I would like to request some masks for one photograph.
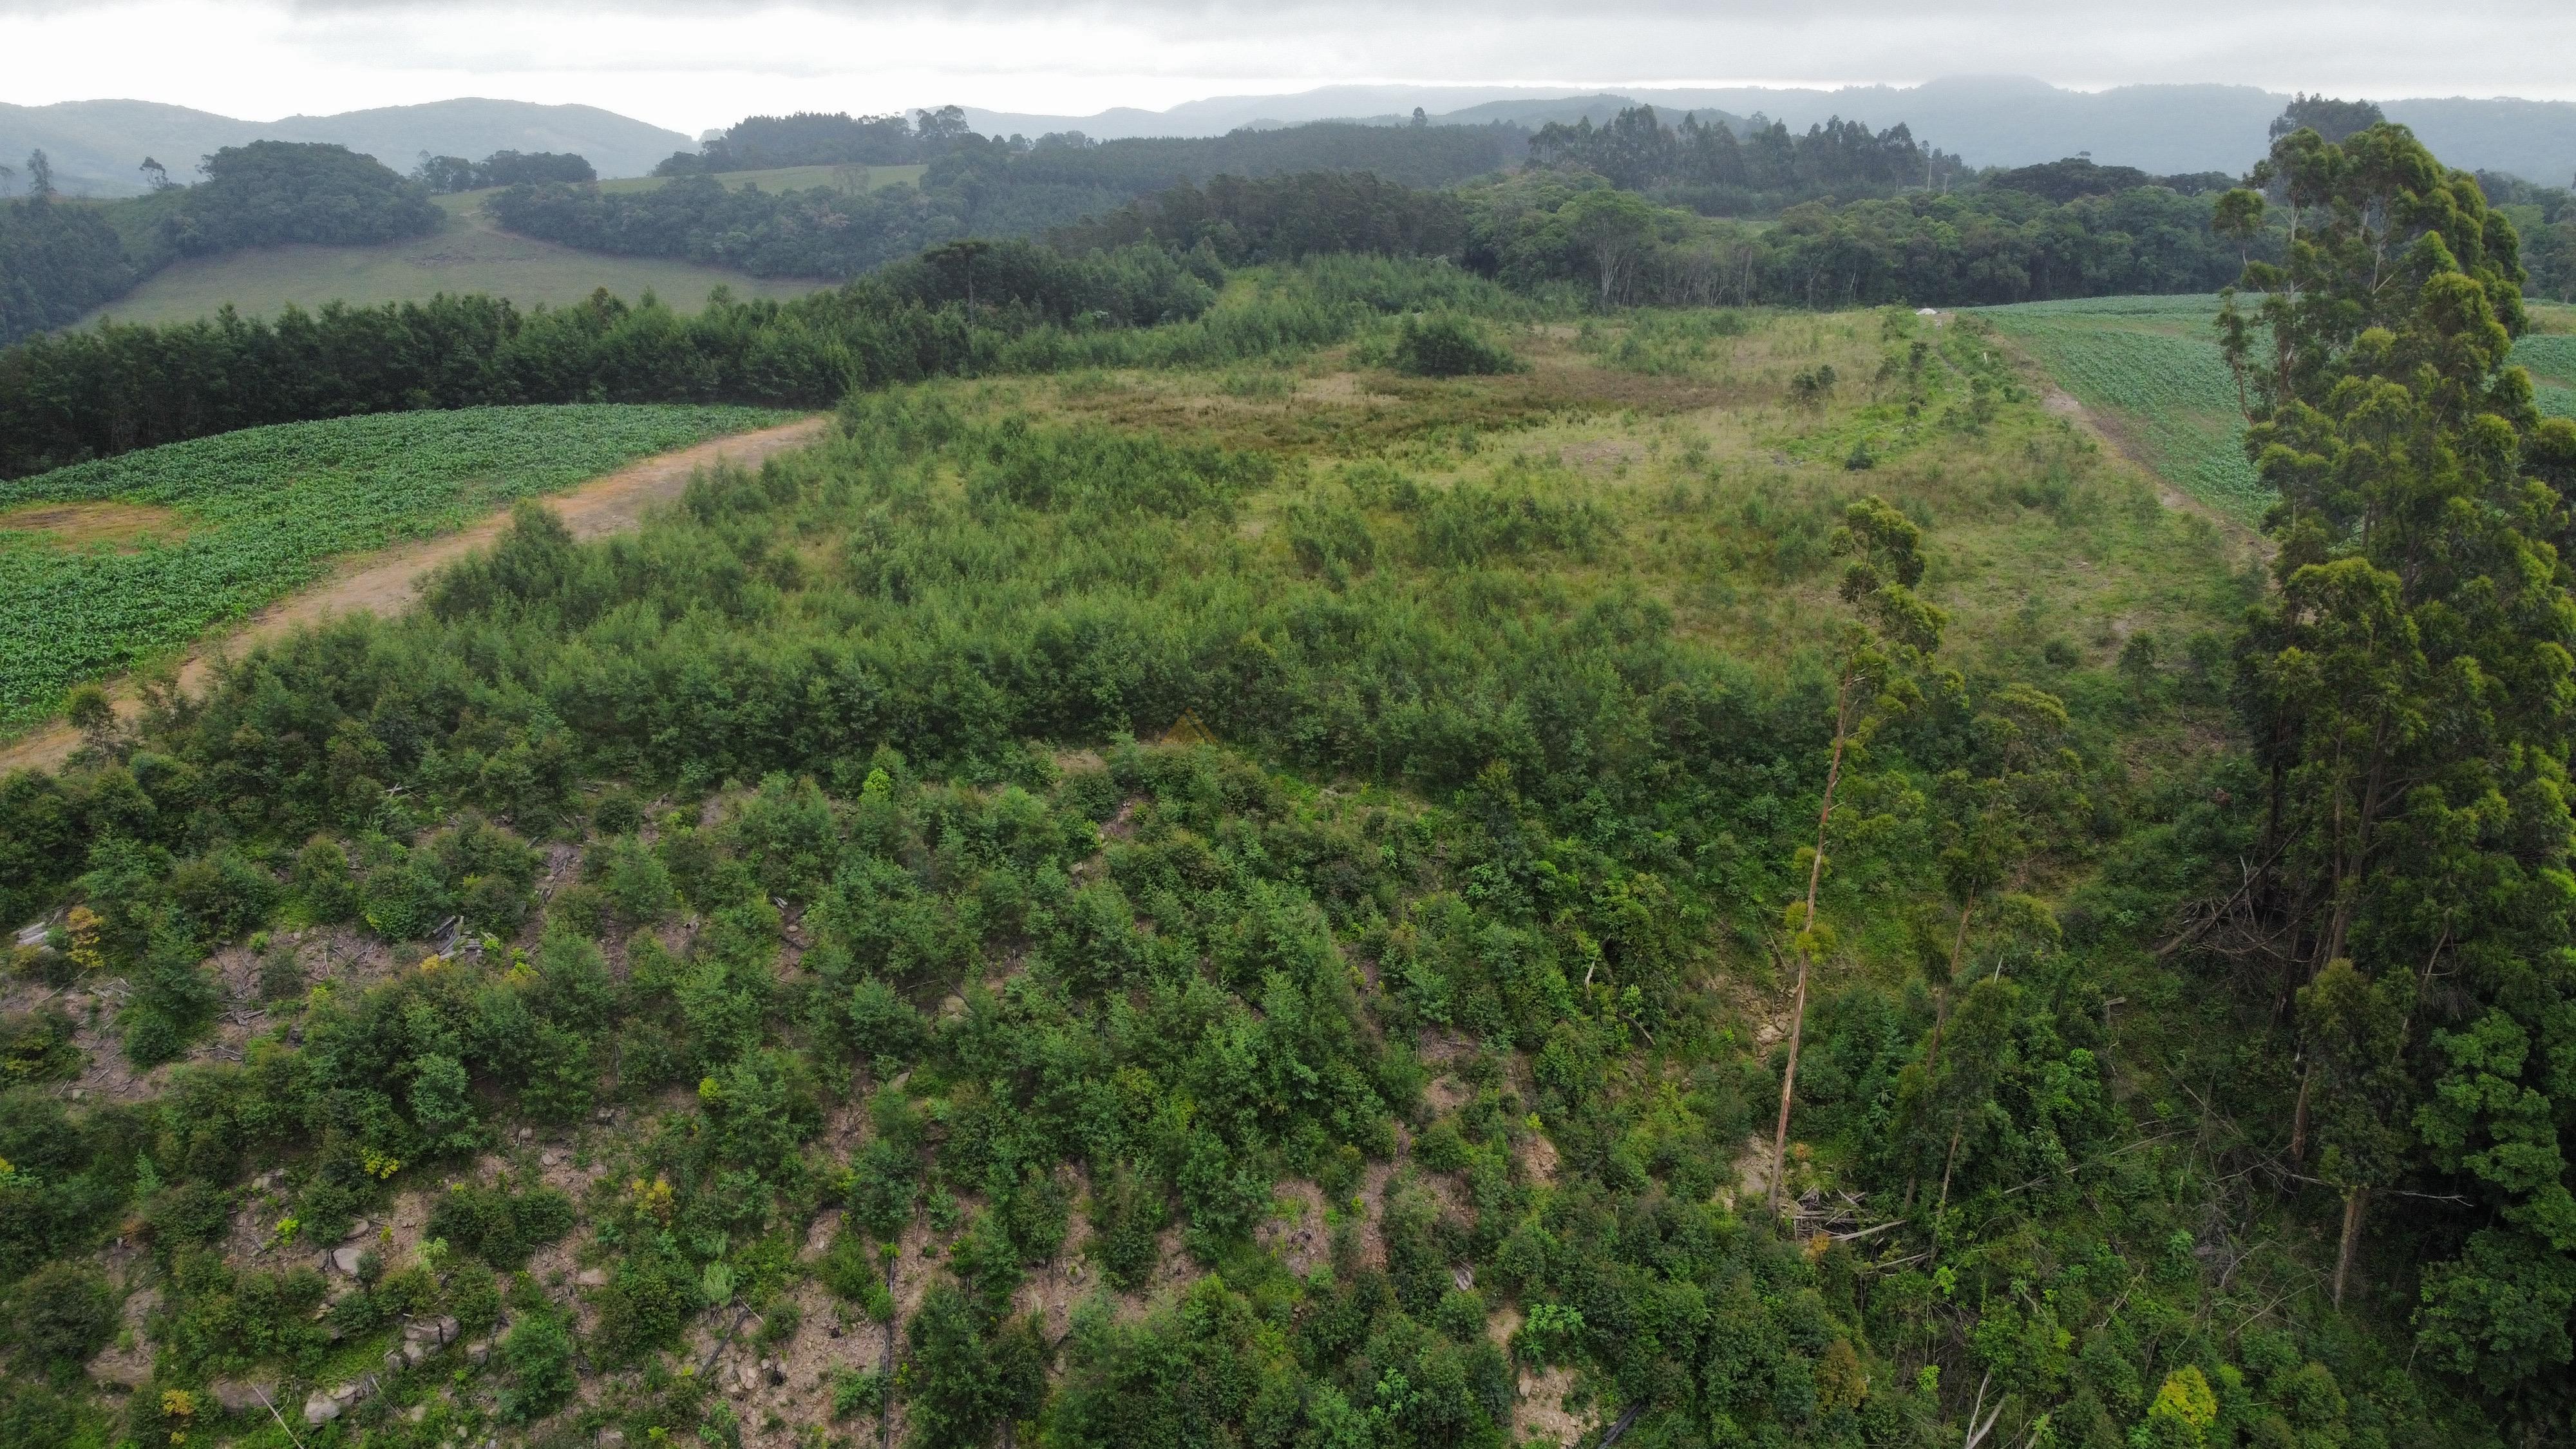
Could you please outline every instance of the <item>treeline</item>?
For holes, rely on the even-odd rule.
[[[118,235],[95,207],[59,201],[42,194],[0,205],[0,344],[70,323],[89,310],[131,289],[141,273],[126,253]]]
[[[584,156],[570,153],[527,153],[507,150],[497,151],[478,162],[459,157],[422,155],[411,176],[433,193],[445,194],[522,184],[550,182],[581,183],[597,180],[596,171]]]
[[[678,176],[811,165],[870,164],[912,164],[927,160],[973,134],[958,106],[917,111],[909,123],[902,114],[851,116],[846,113],[801,112],[785,116],[750,116],[693,152],[676,152],[653,169],[656,176]]]
[[[726,184],[712,175],[677,177],[652,190],[609,193],[590,187],[556,184],[512,186],[484,203],[496,223],[513,232],[593,252],[681,258],[758,275],[846,279],[932,245],[961,237],[969,231],[954,198],[903,184],[854,194],[826,188],[780,193]]]
[[[1665,126],[1652,107],[1638,105],[1596,128],[1588,116],[1572,125],[1552,121],[1529,140],[1533,158],[1589,169],[1625,189],[1660,192],[1668,200],[1711,215],[1745,215],[1813,197],[1885,195],[1904,188],[1925,188],[1961,176],[1966,169],[1960,158],[1917,142],[1904,123],[1874,134],[1864,123],[1834,117],[1797,135],[1782,123],[1754,116],[1742,138],[1721,118],[1705,122],[1688,112],[1677,126]]]
[[[1301,172],[1258,180],[1229,175],[1214,176],[1203,187],[1184,182],[1048,233],[1050,244],[1074,253],[1151,242],[1183,253],[1205,246],[1228,267],[1338,253],[1461,258],[1468,248],[1470,206],[1457,191],[1409,188],[1368,173]]]
[[[2058,203],[2012,188],[1845,203],[1803,202],[1764,228],[1660,206],[1591,175],[1533,170],[1498,183],[1451,192],[1414,190],[1364,176],[1302,175],[1174,188],[1049,234],[1068,251],[1149,241],[1182,252],[1205,246],[1228,264],[1305,256],[1338,250],[1442,258],[1526,293],[1575,283],[1598,305],[1980,305],[2077,296],[2216,291],[2241,265],[2240,245],[2211,231],[2211,201],[2156,186]],[[2278,250],[2277,228],[2254,238],[2255,248]]]
[[[571,185],[518,185],[487,203],[495,220],[511,231],[591,251],[684,258],[767,276],[846,278],[932,245],[965,237],[1006,238],[1077,225],[1140,196],[1219,177],[1261,178],[1295,172],[1332,172],[1399,213],[1420,213],[1447,205],[1401,198],[1380,183],[1438,188],[1500,169],[1520,144],[1510,128],[1396,127],[1325,123],[1201,139],[1143,139],[1093,143],[1075,134],[1023,141],[947,136],[919,182],[854,192],[828,186],[780,193],[727,185],[711,175],[681,174],[657,190],[613,194]],[[846,147],[761,150],[757,156],[831,157],[868,149],[852,139]],[[1302,249],[1380,251],[1374,237],[1403,234],[1408,224],[1399,216],[1392,225],[1365,228],[1366,244]],[[1335,184],[1316,178],[1303,184],[1321,191]],[[846,130],[864,133],[870,123],[850,122]],[[797,117],[797,123],[848,119]]]
[[[507,301],[480,295],[370,307],[291,308],[273,322],[234,316],[166,326],[117,325],[41,338],[0,353],[0,477],[19,476],[101,455],[265,423],[415,408],[568,401],[726,401],[800,407],[828,405],[849,392],[938,375],[1227,361],[1340,341],[1369,315],[1507,304],[1492,285],[1453,269],[1324,258],[1236,306],[1210,311],[1222,272],[1206,255],[1184,259],[1150,246],[1073,257],[1024,241],[957,244],[884,269],[844,288],[792,301],[735,301],[719,292],[701,314],[683,315],[648,297],[633,305],[601,293],[575,307],[522,312]]]
[[[423,186],[339,145],[261,141],[218,151],[203,162],[205,182],[102,205],[60,200],[41,187],[30,197],[0,211],[0,344],[63,325],[112,300],[175,258],[293,242],[353,245],[374,244],[435,231],[445,218]]]
[[[2089,296],[2213,291],[2233,279],[2242,262],[2238,244],[2211,231],[2212,201],[2154,186],[2059,204],[2012,189],[1915,195],[1842,204],[1802,203],[1762,228],[1653,206],[1630,194],[1539,175],[1517,180],[1483,195],[1468,264],[1519,287],[1578,280],[1603,304],[1776,305],[1823,308],[1884,304],[1967,306]],[[2256,242],[2277,248],[2277,228]]]
[[[2562,302],[2576,302],[2576,190],[2535,184],[2510,175],[2480,171],[2475,178],[2487,199],[2516,225],[2521,241],[2521,259],[2528,274],[2524,291],[2529,296]]]

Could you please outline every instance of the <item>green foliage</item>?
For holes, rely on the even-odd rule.
[[[769,416],[749,409],[602,407],[417,412],[254,429],[58,470],[8,487],[8,504],[106,501],[174,511],[168,534],[134,550],[77,551],[51,546],[40,536],[1,533],[0,575],[0,726],[29,722],[54,708],[72,682],[149,658],[190,641],[215,620],[242,615],[320,576],[332,556],[456,527],[517,499],[560,490],[625,461],[766,422]],[[349,789],[360,792],[388,766],[361,749],[341,765]]]
[[[505,1423],[527,1424],[547,1416],[571,1398],[577,1386],[574,1370],[574,1346],[568,1326],[559,1313],[541,1310],[522,1314],[498,1347],[498,1357],[507,1381],[499,1400],[498,1411]]]
[[[1390,350],[1389,363],[1396,371],[1414,376],[1438,378],[1507,373],[1519,370],[1521,365],[1508,348],[1489,340],[1471,319],[1455,315],[1441,314],[1425,318],[1407,317],[1400,326]]]
[[[8,1298],[8,1325],[1,1335],[29,1375],[67,1383],[78,1378],[82,1365],[105,1345],[117,1321],[116,1306],[100,1276],[86,1267],[57,1261],[21,1281]]]
[[[572,1201],[560,1192],[542,1186],[514,1191],[506,1179],[492,1186],[465,1181],[434,1195],[428,1225],[428,1235],[447,1241],[454,1249],[475,1254],[503,1272],[517,1271],[534,1250],[559,1239],[573,1227],[575,1216]]]
[[[0,205],[0,273],[10,280],[0,291],[0,347],[74,321],[90,309],[129,290],[140,275],[114,229],[96,208],[36,197]]]

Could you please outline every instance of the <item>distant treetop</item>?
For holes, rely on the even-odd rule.
[[[2299,92],[2282,114],[2270,124],[2269,137],[2276,140],[2303,128],[2314,129],[2328,143],[2338,143],[2353,134],[2384,122],[2386,118],[2379,104],[2366,100],[2347,101]]]

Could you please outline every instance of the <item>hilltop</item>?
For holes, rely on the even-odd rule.
[[[1273,127],[1329,119],[1404,120],[1418,105],[1435,124],[1511,123],[1530,128],[1588,117],[1597,125],[1636,103],[1735,120],[1758,113],[1800,130],[1838,116],[1882,129],[1903,123],[1919,138],[1983,166],[2021,166],[2088,152],[2094,161],[2155,172],[2238,171],[2263,149],[2267,124],[2293,99],[2289,94],[2232,85],[2134,85],[2087,93],[2024,77],[1952,77],[1910,87],[1676,89],[1625,87],[1612,91],[1493,87],[1335,86],[1294,94],[1209,98],[1155,112],[1123,107],[1088,116],[1023,115],[965,108],[977,131],[1036,135],[1074,130],[1099,138],[1212,134],[1244,126]],[[2389,119],[2407,125],[2451,164],[2560,185],[2576,170],[2576,103],[2454,97],[2381,100]]]
[[[641,176],[667,154],[693,145],[687,136],[594,107],[462,97],[431,103],[257,122],[140,100],[101,99],[31,107],[0,104],[0,154],[13,166],[33,149],[44,148],[53,163],[57,184],[67,195],[109,197],[138,195],[147,188],[136,168],[145,155],[157,157],[181,180],[201,155],[263,139],[341,144],[406,173],[419,153],[481,157],[499,150],[576,153],[587,157],[602,176]]]

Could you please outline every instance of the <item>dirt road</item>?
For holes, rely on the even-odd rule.
[[[495,541],[510,524],[505,510],[457,532],[345,559],[330,579],[269,605],[226,633],[200,642],[185,658],[178,676],[183,690],[201,690],[221,652],[269,639],[331,617],[364,611],[381,615],[398,613],[411,606],[423,576]],[[810,442],[822,433],[829,419],[819,415],[775,427],[726,437],[642,460],[541,501],[559,515],[577,540],[635,528],[649,507],[678,498],[694,474],[721,461],[752,468],[772,454]],[[0,776],[22,768],[57,769],[80,744],[75,730],[54,724],[0,747]],[[140,706],[130,689],[119,688],[114,699],[121,714],[130,715]]]

